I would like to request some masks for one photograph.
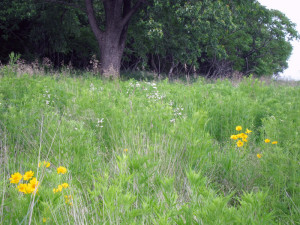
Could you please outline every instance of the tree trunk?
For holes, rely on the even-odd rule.
[[[100,54],[100,58],[101,74],[105,77],[109,77],[118,78],[120,74],[121,61],[125,45],[125,38],[121,39],[117,33],[121,33],[117,30],[110,33],[104,33],[104,36],[103,41],[99,41]],[[124,35],[126,36],[127,30],[126,28],[124,31]]]
[[[111,43],[109,43],[105,45],[100,47],[100,52],[101,56],[100,58],[101,74],[105,77],[119,77],[120,71],[122,54],[123,52],[115,46],[112,46]]]
[[[125,46],[127,32],[129,20],[144,2],[144,0],[139,0],[132,8],[132,4],[131,0],[102,0],[104,6],[105,14],[105,29],[103,32],[98,26],[94,11],[93,6],[92,0],[85,0],[86,11],[90,25],[95,36],[98,42],[100,50],[100,60],[101,72],[103,76],[108,77],[118,78],[120,74],[121,61]]]

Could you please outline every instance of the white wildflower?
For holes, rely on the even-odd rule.
[[[103,127],[102,123],[104,122],[104,118],[99,119],[98,117],[97,119],[97,123],[96,127],[98,127],[102,128]]]

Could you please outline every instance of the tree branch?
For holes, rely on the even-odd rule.
[[[125,26],[129,21],[131,18],[137,11],[141,6],[143,4],[148,0],[140,0],[131,8],[130,9],[124,16],[121,23],[121,26]]]
[[[94,12],[92,1],[93,0],[85,0],[86,7],[86,11],[88,18],[90,24],[93,32],[98,40],[103,41],[101,40],[103,37],[103,33],[100,29],[97,23],[96,18]]]

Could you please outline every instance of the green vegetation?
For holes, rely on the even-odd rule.
[[[91,58],[96,57],[101,66],[101,73],[105,76],[113,76],[115,71],[117,75],[119,70],[128,71],[142,70],[153,71],[161,76],[173,77],[188,74],[199,74],[209,77],[226,77],[231,76],[235,70],[244,75],[254,74],[260,76],[269,76],[280,73],[287,68],[287,61],[292,51],[291,41],[300,38],[294,23],[279,11],[267,9],[256,0],[220,0],[216,1],[206,0],[116,0],[103,1],[79,0],[60,1],[56,0],[2,0],[0,8],[0,60],[7,64],[11,52],[19,53],[29,63],[46,58],[57,67],[70,64],[81,69],[91,66]]]
[[[5,66],[0,71],[0,224],[94,224],[299,224],[300,182],[299,152],[300,146],[300,86],[248,78],[238,81],[223,80],[207,81],[200,79],[193,83],[158,81],[116,80],[110,81],[93,77],[88,72],[76,77],[60,73],[53,74],[17,75],[17,67]],[[247,133],[246,142],[239,148],[234,137],[239,132]],[[14,173],[24,174],[28,172],[19,186],[20,175]],[[33,175],[37,180],[29,181]],[[38,193],[34,194],[38,182]],[[30,189],[26,189],[27,182]]]

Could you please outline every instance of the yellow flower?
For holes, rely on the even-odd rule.
[[[36,192],[38,191],[39,181],[38,182],[36,178],[33,178],[28,185],[28,190],[31,192],[29,193]]]
[[[25,173],[23,177],[24,180],[29,180],[34,176],[34,172],[32,171],[29,171],[25,172]]]
[[[26,188],[26,191],[23,193],[27,194],[31,194],[35,189],[34,189],[27,184],[25,188]]]
[[[62,185],[58,185],[58,188],[56,190],[54,187],[53,191],[54,193],[61,192],[63,188],[63,186]]]
[[[237,134],[236,137],[238,138],[242,138],[241,134]]]
[[[257,158],[261,159],[260,158],[263,156],[261,154],[257,154]]]
[[[125,154],[128,150],[129,149],[124,149]]]
[[[27,185],[26,189],[26,193],[29,194],[30,194],[35,191],[35,188],[33,188],[29,185]]]
[[[33,180],[30,181],[30,184],[38,184],[39,183],[35,177],[31,179]]]
[[[60,191],[61,193],[63,186],[62,185],[58,185],[58,187],[57,191]]]
[[[71,207],[72,205],[72,196],[71,195],[67,196],[69,195],[65,195],[65,203],[70,205]]]
[[[43,223],[46,223],[47,219],[45,218],[43,218]]]
[[[61,166],[57,168],[57,173],[60,174],[58,173],[65,174],[67,171],[68,170],[64,167]]]
[[[249,136],[243,133],[240,134],[241,138],[245,139]]]
[[[277,141],[273,141],[272,144],[278,144],[278,142]]]
[[[53,192],[54,193],[61,192],[63,188],[68,188],[69,187],[68,183],[63,183],[62,185],[58,185],[58,187],[56,190],[54,187]]]
[[[248,134],[252,132],[252,131],[248,129],[247,128],[245,133]]]
[[[242,126],[236,126],[236,129],[237,131],[241,131],[242,130]]]
[[[71,195],[67,196],[69,195],[65,195],[66,201],[72,199],[72,196]]]
[[[247,139],[242,139],[243,142],[248,142]]]
[[[233,140],[237,140],[238,136],[237,138],[237,135],[231,135],[230,139],[231,138]]]
[[[242,147],[244,143],[243,142],[239,140],[237,143],[238,148],[239,147]]]
[[[263,140],[266,142],[264,143],[269,143],[271,141],[268,139]]]
[[[48,167],[46,168],[50,167],[50,162],[43,161],[43,163],[40,162],[38,165],[38,167],[43,166]]]
[[[18,191],[23,193],[26,194],[27,194],[28,185],[26,184],[21,184],[17,187],[18,189]]]
[[[18,172],[13,174],[12,173],[10,180],[9,178],[10,182],[11,183],[18,184],[22,178],[22,175]]]
[[[68,183],[63,183],[62,186],[64,188],[68,188],[69,187]]]

